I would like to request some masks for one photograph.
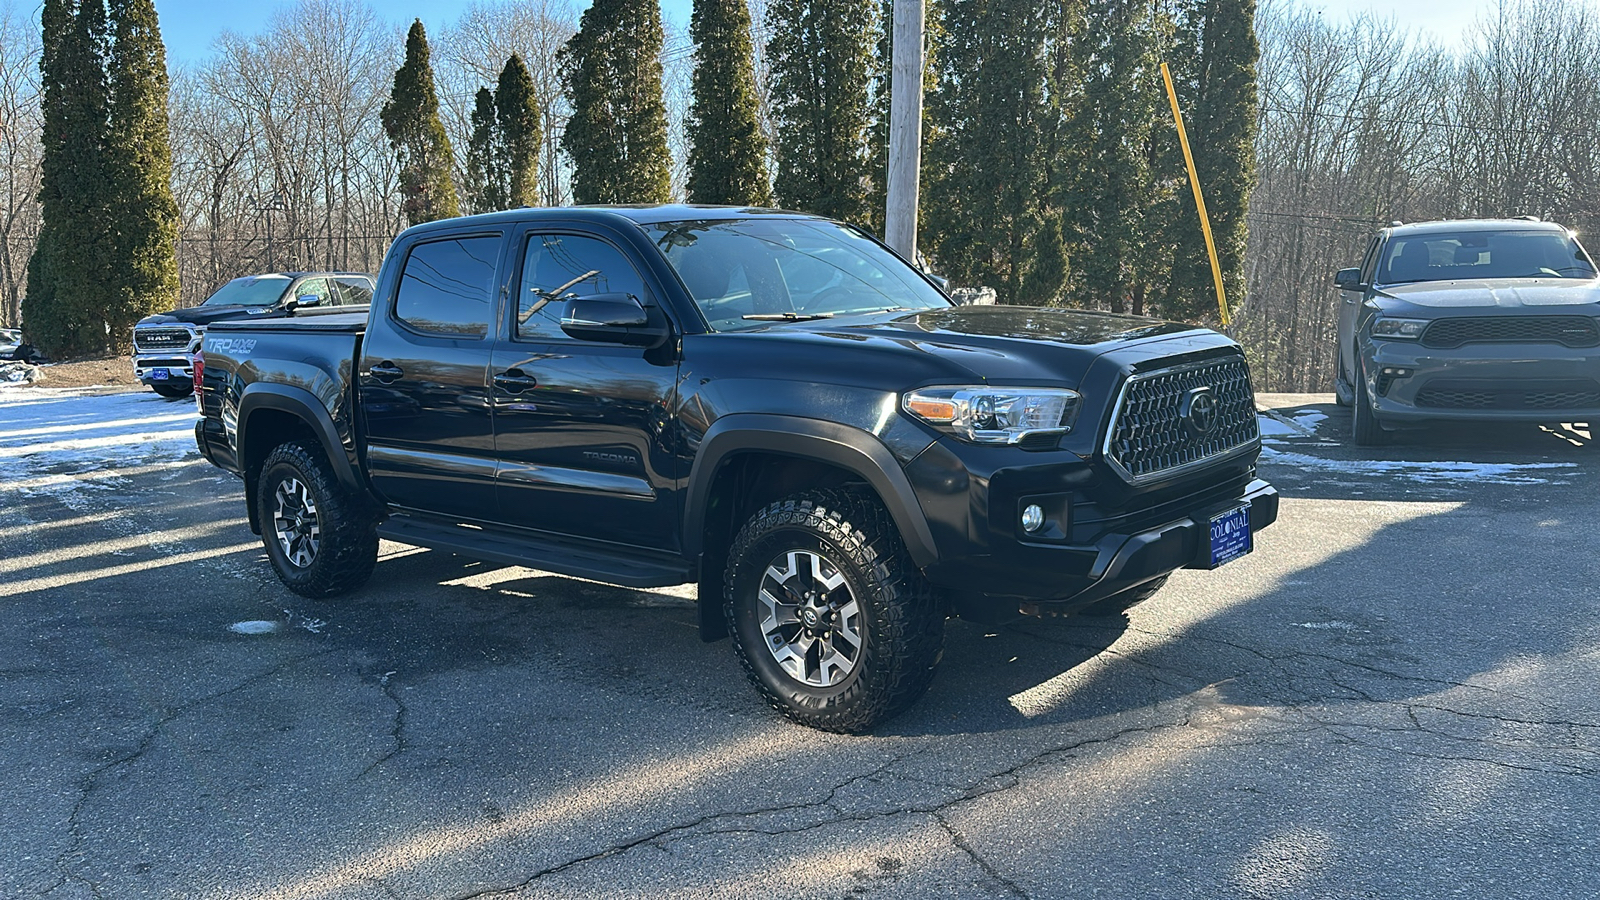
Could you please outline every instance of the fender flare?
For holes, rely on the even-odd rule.
[[[802,417],[739,412],[718,418],[703,436],[687,483],[684,524],[685,553],[692,558],[703,552],[706,508],[712,484],[726,459],[743,451],[769,452],[826,463],[858,475],[875,490],[891,516],[914,563],[920,568],[937,561],[937,548],[916,494],[898,461],[881,441],[866,431],[838,423]]]
[[[354,492],[365,495],[367,491],[346,450],[331,415],[322,401],[309,391],[299,387],[269,382],[257,382],[246,386],[239,404],[237,436],[241,469],[245,468],[242,448],[246,448],[252,414],[261,409],[281,411],[294,416],[311,428],[341,485]]]

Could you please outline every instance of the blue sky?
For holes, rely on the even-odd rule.
[[[208,56],[212,42],[224,29],[249,34],[262,30],[279,3],[268,0],[155,0],[170,55],[177,61],[192,61]],[[1295,0],[1303,5],[1323,9],[1325,14],[1342,19],[1354,13],[1371,12],[1382,17],[1393,15],[1402,27],[1427,31],[1449,46],[1456,45],[1481,12],[1493,8],[1496,0],[1386,0]],[[376,11],[397,25],[420,17],[431,32],[455,21],[471,0],[371,0]],[[662,0],[663,13],[668,20],[686,27],[692,0]]]
[[[248,35],[264,29],[274,10],[285,3],[267,0],[154,0],[169,55],[174,61],[187,62],[205,58],[209,53],[213,42],[225,29]],[[420,18],[431,33],[455,21],[471,0],[368,0],[381,16],[398,25]],[[662,0],[663,13],[671,21],[686,27],[692,0]],[[579,0],[580,8],[589,5],[585,0]]]

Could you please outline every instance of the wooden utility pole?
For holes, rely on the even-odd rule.
[[[923,88],[924,0],[893,0],[892,91],[890,117],[885,238],[886,243],[908,260],[915,262],[918,207]]]

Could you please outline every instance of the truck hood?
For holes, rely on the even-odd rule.
[[[1387,286],[1377,291],[1377,296],[1431,309],[1543,309],[1553,307],[1595,306],[1600,303],[1600,280],[1551,278],[1519,278],[1509,279],[1446,281]]]
[[[138,326],[151,325],[178,324],[205,325],[218,321],[237,319],[281,316],[283,312],[279,306],[261,307],[234,305],[203,306],[173,310],[167,313],[150,315],[139,320]]]
[[[913,312],[898,312],[779,324],[755,330],[716,335],[717,341],[744,344],[743,353],[758,355],[773,367],[786,366],[792,353],[796,360],[839,360],[850,356],[850,363],[813,372],[815,381],[857,380],[900,386],[955,378],[998,383],[1057,383],[1075,387],[1094,360],[1108,352],[1186,334],[1206,335],[1225,344],[1226,338],[1192,325],[1110,313],[1038,307],[968,306]]]

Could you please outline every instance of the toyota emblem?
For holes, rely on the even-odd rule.
[[[1180,410],[1180,416],[1186,421],[1191,432],[1197,437],[1207,435],[1215,429],[1218,421],[1218,407],[1216,398],[1209,385],[1192,389],[1185,394]]]

